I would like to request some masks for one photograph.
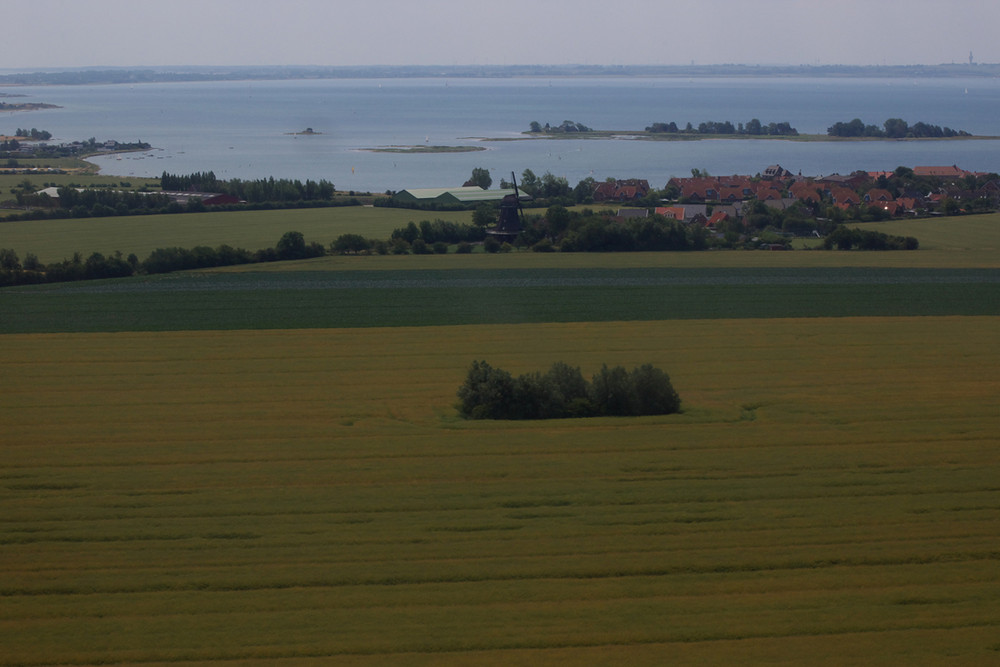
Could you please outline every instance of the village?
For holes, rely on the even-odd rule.
[[[618,217],[644,217],[654,214],[684,222],[713,226],[726,221],[742,222],[755,202],[761,202],[770,209],[785,210],[798,206],[818,217],[860,217],[871,214],[880,219],[923,216],[959,212],[965,209],[981,211],[995,209],[1000,203],[1000,179],[994,174],[971,172],[956,166],[922,166],[877,172],[856,171],[848,175],[835,174],[816,178],[793,174],[779,165],[771,165],[757,177],[745,175],[711,176],[698,173],[689,177],[671,177],[661,195],[672,204],[647,208],[620,208]],[[592,196],[594,203],[630,203],[648,198],[651,191],[647,180],[629,179],[596,183]]]
[[[19,164],[18,159],[28,159],[81,158],[95,155],[150,150],[150,144],[140,141],[129,143],[115,140],[97,141],[94,137],[87,140],[50,144],[45,140],[52,136],[47,132],[32,128],[29,135],[24,131],[20,131],[14,135],[0,135],[0,159],[5,160],[0,166],[0,174],[62,174],[80,169],[69,170],[59,167],[27,166]]]
[[[840,224],[992,211],[1000,207],[1000,177],[994,173],[971,172],[955,165],[899,167],[895,170],[810,177],[794,174],[780,165],[771,165],[756,175],[711,176],[695,168],[690,177],[671,177],[662,190],[652,188],[647,179],[586,179],[571,189],[566,181],[547,173],[540,178],[525,170],[515,199],[512,182],[501,181],[499,190],[487,189],[470,181],[460,188],[414,189],[397,192],[381,205],[434,210],[476,207],[482,225],[496,213],[494,207],[500,200],[500,224],[490,232],[515,245],[532,244],[531,234],[525,235],[515,213],[504,216],[504,209],[519,205],[526,209],[575,205],[606,220],[622,223],[649,218],[674,221],[703,228],[715,238],[730,237],[732,247],[739,238],[752,238],[764,231],[784,249],[791,237],[825,237]]]

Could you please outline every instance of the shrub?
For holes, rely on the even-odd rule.
[[[512,399],[514,382],[510,374],[499,369],[495,369],[484,361],[475,361],[470,368],[465,382],[458,392],[460,414],[471,419],[501,419],[508,418],[505,412]]]
[[[340,236],[331,243],[331,251],[337,254],[356,254],[366,252],[371,249],[371,243],[359,234],[346,233]]]

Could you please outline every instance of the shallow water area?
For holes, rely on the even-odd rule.
[[[572,78],[428,79],[348,79],[202,82],[18,88],[23,100],[56,104],[61,107],[19,116],[17,121],[51,131],[57,143],[90,138],[149,142],[154,151],[92,158],[107,175],[156,177],[164,172],[214,171],[220,178],[294,178],[332,181],[340,190],[379,191],[462,184],[475,166],[489,168],[495,182],[525,169],[562,176],[573,184],[586,177],[645,178],[658,186],[697,167],[713,174],[758,173],[772,163],[809,176],[865,170],[890,170],[900,165],[957,165],[973,171],[1000,171],[1000,144],[989,140],[929,141],[815,142],[728,140],[653,142],[630,139],[482,141],[487,138],[521,139],[532,121],[557,125],[568,119],[602,130],[638,131],[655,122],[699,123],[709,121],[788,122],[802,133],[824,133],[831,124],[856,118],[877,126],[893,117],[945,126],[983,136],[1000,135],[1000,81],[984,78],[903,79],[836,78],[789,78],[578,77]],[[485,146],[488,151],[448,153],[382,153],[369,150],[393,146]],[[297,134],[310,127],[316,134]]]

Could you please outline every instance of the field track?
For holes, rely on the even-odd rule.
[[[340,329],[24,334],[3,335],[0,395],[0,664],[268,664],[625,664],[786,662],[792,664],[992,664],[1000,657],[1000,449],[998,316],[925,316],[552,323]],[[468,365],[478,357],[516,373],[542,370],[559,358],[592,373],[602,364],[652,363],[669,371],[686,412],[671,417],[515,423],[462,422],[450,406]]]

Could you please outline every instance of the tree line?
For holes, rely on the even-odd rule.
[[[708,134],[758,136],[798,136],[799,132],[787,122],[763,124],[759,119],[755,118],[745,124],[741,122],[734,126],[731,121],[710,121],[702,122],[696,128],[689,121],[682,130],[675,122],[658,122],[646,127],[645,131],[652,134]]]
[[[21,137],[38,141],[46,141],[52,138],[51,132],[44,130],[39,130],[33,127],[30,130],[28,129],[17,128],[14,134],[15,137]]]
[[[96,251],[85,259],[78,251],[68,259],[46,265],[33,253],[27,253],[23,261],[13,249],[0,248],[0,287],[6,286],[129,277],[140,274],[148,275],[178,271],[244,264],[312,258],[327,255],[327,248],[317,242],[307,243],[300,231],[285,232],[274,247],[252,251],[223,244],[214,248],[208,246],[156,248],[145,260],[141,260],[133,253],[125,256],[119,251],[109,256]]]
[[[322,178],[318,181],[308,180],[304,182],[296,179],[276,179],[272,177],[265,179],[244,180],[240,179],[219,180],[212,171],[181,175],[168,174],[165,170],[161,176],[160,182],[162,191],[198,192],[228,194],[249,203],[282,202],[331,201],[335,193],[334,184]]]
[[[558,361],[545,373],[531,373],[514,377],[508,372],[492,366],[485,361],[473,361],[465,381],[457,392],[459,414],[468,419],[528,420],[604,416],[631,416],[673,414],[681,411],[681,401],[665,372],[647,363],[628,372],[622,365],[610,369],[606,364],[587,382],[579,368]]]
[[[199,198],[193,197],[184,204],[161,192],[93,187],[85,188],[66,186],[58,188],[56,197],[37,193],[35,185],[28,179],[11,189],[17,206],[26,208],[25,212],[6,215],[5,221],[32,220],[203,212],[210,209]],[[327,181],[302,181],[270,178],[253,181],[216,181],[210,171],[206,175],[198,174],[176,177],[165,174],[160,184],[168,184],[167,191],[199,192],[230,194],[242,200],[242,203],[214,205],[211,210],[259,210],[281,208],[304,208],[359,205],[359,200],[353,196],[346,198],[334,198],[334,185]]]
[[[950,128],[919,122],[909,126],[907,121],[897,118],[891,118],[886,120],[881,127],[870,124],[865,124],[859,117],[847,122],[837,122],[828,128],[827,134],[834,137],[857,138],[863,137],[900,139],[905,138],[940,138],[967,137],[973,135],[963,130],[954,130]]]
[[[532,121],[529,126],[530,132],[535,133],[571,133],[592,132],[593,129],[581,123],[570,120],[564,120],[560,125],[552,126],[548,123],[543,126],[536,121]]]

